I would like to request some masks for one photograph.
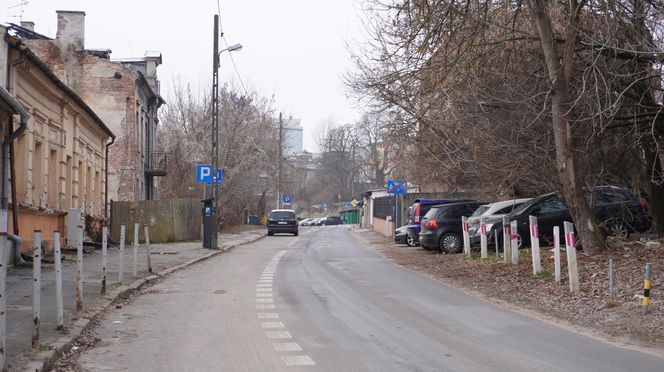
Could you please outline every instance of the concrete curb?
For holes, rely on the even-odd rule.
[[[51,344],[53,350],[42,351],[35,355],[25,368],[25,371],[33,372],[36,371],[48,371],[52,370],[56,362],[65,352],[73,347],[76,340],[80,335],[94,325],[94,321],[98,320],[105,311],[114,306],[118,302],[127,298],[132,294],[153,283],[176,272],[221,254],[233,248],[255,242],[267,236],[263,234],[249,239],[231,244],[227,246],[223,246],[218,250],[210,252],[202,256],[183,263],[166,268],[158,272],[136,280],[126,285],[122,285],[109,291],[104,297],[97,300],[98,305],[88,310],[78,319],[72,322],[68,328],[68,334],[61,337]]]

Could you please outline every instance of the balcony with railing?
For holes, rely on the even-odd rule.
[[[162,151],[154,151],[149,153],[145,163],[145,174],[148,176],[166,176],[167,161],[168,161],[167,153]]]

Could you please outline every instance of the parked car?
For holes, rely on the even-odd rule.
[[[522,204],[531,200],[531,198],[523,198],[497,202],[483,205],[482,205],[468,218],[469,232],[471,244],[480,244],[480,233],[479,229],[482,219],[486,220],[487,226],[492,225],[498,221],[502,221],[502,216],[511,214],[511,213]],[[487,232],[491,231],[487,227]]]
[[[325,217],[322,223],[322,225],[339,225],[343,224],[343,222],[340,216],[329,216]]]
[[[462,251],[462,217],[471,215],[481,204],[476,201],[465,201],[455,203],[432,206],[423,219],[419,239],[420,243],[425,249],[434,250],[438,250],[444,253],[457,253]]]
[[[271,211],[268,217],[268,222],[267,226],[268,232],[268,236],[272,236],[276,233],[290,233],[294,235],[294,236],[298,236],[298,225],[296,217],[294,210],[286,209],[276,209]]]
[[[396,244],[407,244],[410,246],[412,245],[408,244],[408,239],[407,226],[402,226],[394,230],[395,231],[394,236],[394,240]]]
[[[305,218],[299,222],[299,226],[310,226],[312,221],[315,220],[312,218]]]
[[[419,244],[419,236],[421,229],[421,221],[432,206],[437,205],[460,202],[473,201],[468,199],[452,200],[441,199],[437,200],[433,199],[418,199],[409,209],[408,224],[407,228],[408,234],[414,244]]]
[[[627,237],[634,232],[644,232],[650,229],[651,221],[640,200],[629,190],[613,186],[602,186],[593,188],[593,192],[585,191],[584,193],[598,222],[607,234]],[[519,247],[530,244],[529,223],[529,216],[534,216],[538,218],[538,227],[539,237],[553,241],[553,226],[560,226],[561,230],[565,221],[573,222],[570,210],[560,199],[556,193],[548,193],[533,199],[517,208],[510,217],[510,221],[517,221],[518,227],[518,241]],[[502,220],[490,226],[492,230],[499,229],[499,240],[502,233]]]

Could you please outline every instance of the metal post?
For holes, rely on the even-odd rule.
[[[134,226],[134,230],[133,251],[133,257],[132,264],[133,262],[132,272],[134,277],[137,277],[138,273],[138,257],[139,235],[139,224],[135,222]]]
[[[612,258],[609,259],[608,270],[609,290],[609,295],[612,300],[614,297],[614,292],[613,273],[613,262]]]
[[[80,313],[83,311],[83,226],[79,225],[78,228],[78,235],[77,258],[77,272],[76,276],[77,286],[76,294],[77,298],[77,312]]]
[[[496,259],[497,261],[499,258],[499,240],[498,242],[499,233],[498,229],[495,229],[494,232],[495,247]]]
[[[483,218],[480,222],[480,247],[481,253],[480,251],[481,256],[480,257],[484,259],[488,257],[487,238],[486,224],[486,220],[487,219]]]
[[[518,236],[518,231],[517,220],[511,221],[510,226],[510,236],[511,262],[513,265],[517,265],[519,261],[519,257]]]
[[[511,262],[511,241],[510,234],[511,236],[509,217],[507,216],[503,216],[503,249],[504,263],[508,263]]]
[[[530,230],[531,249],[531,253],[533,269],[533,274],[536,275],[540,274],[542,272],[541,265],[541,260],[538,229],[538,224],[537,217],[533,216],[529,216]]]
[[[649,312],[650,294],[652,276],[651,263],[646,263],[645,275],[644,284],[644,293],[642,303],[642,313],[645,314]]]
[[[0,371],[4,371],[6,366],[6,286],[7,264],[7,253],[8,247],[7,232],[0,232]]]
[[[463,216],[462,217],[462,232],[464,249],[464,253],[467,258],[471,258],[471,251],[469,235],[467,217]]]
[[[214,15],[213,57],[213,75],[212,98],[212,156],[213,174],[216,175],[219,168],[218,155],[218,151],[219,132],[218,127],[219,105],[219,79],[218,75],[219,65],[219,15]],[[212,229],[212,249],[217,249],[218,245],[217,240],[218,217],[217,216],[218,210],[217,208],[218,204],[217,200],[218,196],[218,183],[215,182],[212,188],[213,216],[215,220]]]
[[[560,235],[559,226],[555,226],[553,229],[554,247],[554,263],[555,281],[560,284],[561,278],[561,264],[560,241]]]
[[[102,267],[101,290],[101,294],[102,296],[106,294],[107,268],[107,239],[108,229],[105,225],[102,229]]]
[[[147,224],[145,224],[144,227],[144,234],[146,249],[147,258],[148,272],[150,273],[154,272],[152,271],[151,260],[151,251],[149,235],[149,229]]]
[[[40,230],[34,230],[33,251],[33,302],[32,309],[33,323],[32,344],[32,348],[38,350],[40,345],[40,300],[41,278],[41,247],[42,243],[41,232]]]
[[[564,222],[564,227],[566,246],[566,254],[568,262],[568,272],[569,278],[570,292],[574,293],[578,293],[580,289],[578,274],[578,269],[575,245],[576,245],[574,230],[573,224],[569,222]]]
[[[123,280],[124,270],[124,261],[125,241],[126,227],[123,223],[120,228],[120,236],[119,257],[118,280],[118,281],[122,281]]]
[[[281,209],[282,205],[282,198],[281,194],[282,182],[282,164],[283,152],[282,154],[283,148],[283,129],[282,112],[279,115],[279,134],[278,132],[279,137],[278,160],[279,161],[278,168],[278,184],[277,199],[278,197],[277,204],[277,209]]]
[[[63,295],[62,282],[62,263],[60,235],[59,231],[55,231],[53,236],[54,248],[55,281],[56,310],[56,329],[60,330],[64,329]]]

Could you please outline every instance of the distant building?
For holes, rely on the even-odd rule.
[[[303,152],[303,129],[300,123],[300,119],[293,119],[291,118],[285,123],[284,128],[285,149],[286,153],[291,155],[298,154]]]

